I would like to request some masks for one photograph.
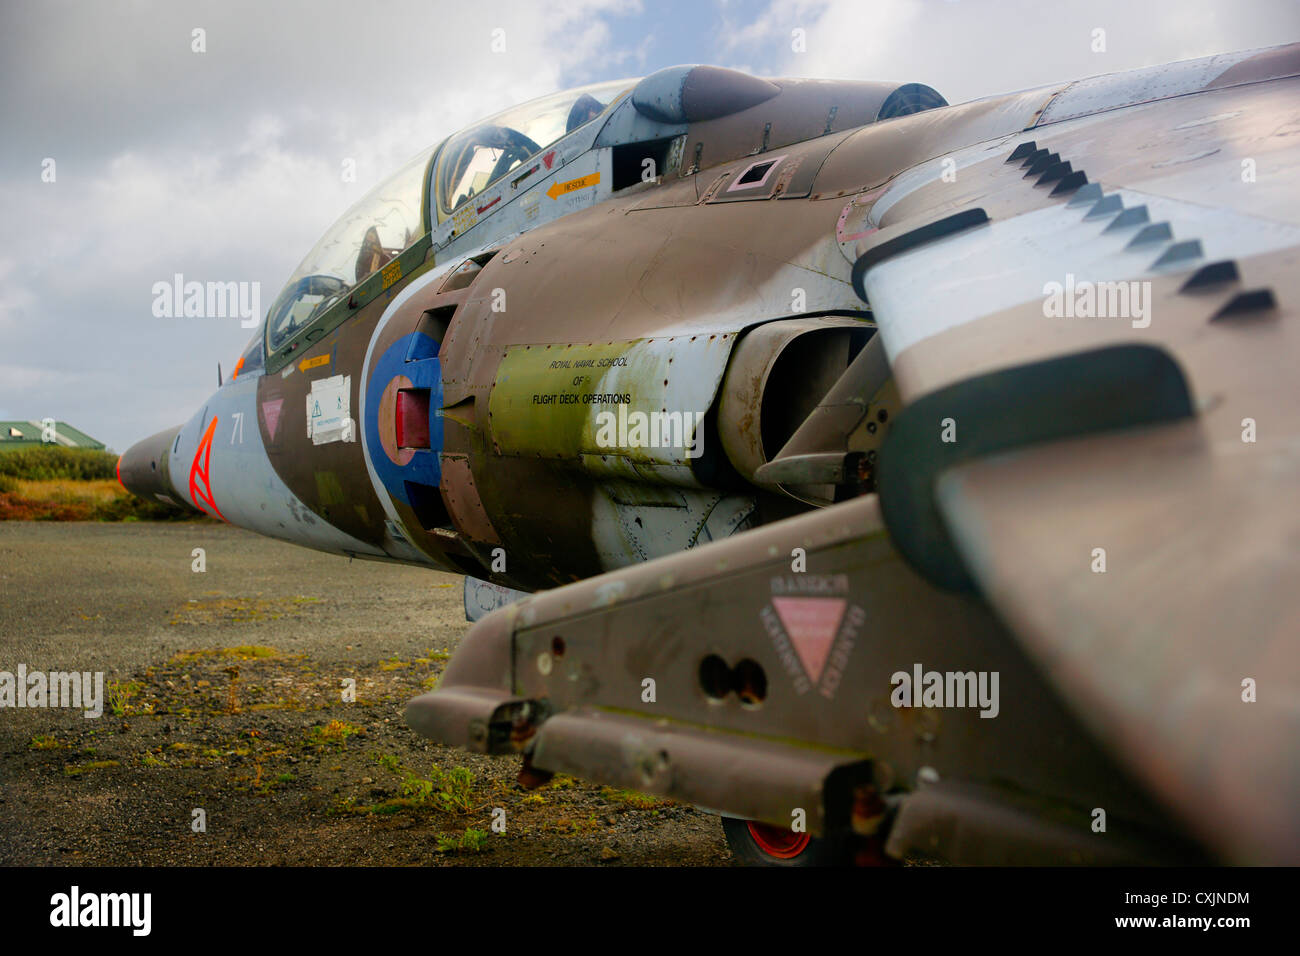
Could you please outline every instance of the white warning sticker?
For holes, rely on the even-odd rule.
[[[311,391],[306,398],[307,435],[315,445],[338,441],[351,442],[355,440],[355,425],[350,416],[350,375],[337,375],[313,381]]]

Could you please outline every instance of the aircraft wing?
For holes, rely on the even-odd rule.
[[[855,285],[872,306],[904,406],[881,453],[879,488],[884,519],[901,551],[934,582],[981,591],[1083,721],[1159,796],[1229,859],[1278,859],[1300,842],[1300,422],[1300,44],[1268,52],[1185,64],[1083,81],[1061,89],[1023,133],[935,158],[899,176],[880,193],[856,248]]]

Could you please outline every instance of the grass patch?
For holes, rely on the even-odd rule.
[[[256,645],[245,645],[235,647],[193,650],[179,652],[171,657],[171,663],[179,665],[194,663],[203,660],[231,660],[244,661],[265,659],[277,657],[280,652],[273,647]]]
[[[428,776],[422,776],[402,765],[398,757],[391,754],[373,753],[372,757],[380,766],[401,777],[398,787],[399,798],[385,802],[398,809],[412,808],[433,810],[460,816],[467,815],[480,809],[480,798],[476,791],[476,777],[468,768],[460,767],[445,771],[433,765]],[[372,805],[366,812],[378,812]]]
[[[464,815],[472,812],[478,807],[475,791],[475,776],[468,768],[460,767],[445,772],[434,766],[429,777],[421,777],[407,770],[399,788],[399,792],[419,805],[427,805],[451,814]]]
[[[666,800],[636,791],[625,789],[617,789],[606,786],[601,789],[600,794],[602,798],[611,803],[622,804],[636,809],[645,810],[654,809],[671,805],[671,801]]]
[[[486,847],[488,840],[488,835],[485,831],[469,828],[459,835],[451,834],[439,834],[437,838],[437,848],[439,852],[448,853],[475,853],[483,851]]]
[[[29,745],[29,749],[34,750],[45,750],[58,749],[64,746],[57,738],[49,734],[41,734],[32,737]]]
[[[148,520],[188,520],[211,521],[207,516],[167,505],[157,500],[140,498],[128,492],[112,479],[77,480],[64,478],[48,479],[20,479],[0,474],[0,520],[75,521],[118,522]],[[13,453],[2,453],[1,459]]]
[[[111,681],[107,688],[106,697],[110,710],[115,716],[120,717],[127,715],[131,708],[131,700],[140,693],[144,685],[137,681]]]
[[[120,766],[120,762],[116,760],[100,760],[88,762],[80,765],[65,765],[64,772],[66,776],[73,777],[79,776],[90,771],[112,767]]]
[[[166,505],[156,500],[140,498],[126,491],[116,481],[117,456],[110,452],[50,445],[0,452],[0,520],[82,520],[105,521],[160,520],[214,520],[185,509]]]
[[[380,753],[376,752],[371,755],[377,764],[394,773],[402,773],[400,759],[397,755]]]
[[[12,481],[12,493],[29,500],[73,505],[82,504],[93,506],[104,504],[125,494],[115,479],[99,480],[78,480],[61,478],[44,480],[17,479]]]
[[[364,729],[343,721],[335,719],[324,725],[310,728],[305,735],[305,745],[320,751],[328,749],[342,749],[350,737],[364,733]]]
[[[292,598],[281,598],[269,599],[210,595],[188,600],[176,607],[170,622],[170,626],[261,622],[300,617],[313,605],[320,602],[310,600],[302,601]]]
[[[398,813],[406,810],[417,809],[420,805],[410,798],[400,797],[373,804],[359,804],[354,797],[346,797],[329,813],[337,815],[363,815],[386,816]]]

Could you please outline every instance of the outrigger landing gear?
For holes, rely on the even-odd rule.
[[[815,837],[806,832],[796,832],[788,827],[722,815],[721,822],[729,848],[737,861],[746,865],[794,867],[843,866],[895,866],[899,862],[885,853],[884,846],[888,808],[873,785],[855,787],[850,829],[840,829],[821,837]]]
[[[802,867],[840,865],[851,862],[851,848],[848,840],[820,839],[805,833],[797,833],[787,828],[746,820],[723,816],[721,820],[728,845],[735,859],[742,864],[787,867]]]

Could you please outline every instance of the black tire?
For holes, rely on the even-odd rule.
[[[721,822],[729,848],[736,861],[744,865],[788,867],[808,867],[840,865],[848,861],[848,849],[846,843],[793,834],[768,825],[756,824],[747,820],[723,816]]]

